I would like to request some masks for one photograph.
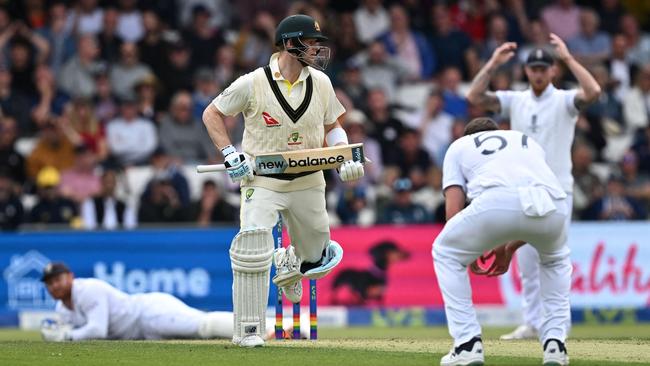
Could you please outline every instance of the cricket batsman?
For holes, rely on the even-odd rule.
[[[230,252],[233,275],[234,343],[244,347],[262,346],[264,342],[265,322],[271,262],[276,264],[276,273],[272,281],[281,288],[290,301],[298,303],[302,296],[302,278],[318,279],[329,273],[342,259],[343,251],[340,245],[330,239],[329,225],[325,197],[325,181],[322,171],[256,176],[250,157],[263,153],[319,148],[325,140],[327,146],[348,145],[348,138],[339,121],[345,110],[336,97],[330,79],[322,72],[329,61],[330,49],[319,44],[327,39],[321,32],[320,25],[310,16],[300,14],[290,16],[281,21],[276,30],[274,43],[279,51],[271,56],[269,64],[240,77],[213,100],[203,113],[203,121],[214,144],[222,152],[229,177],[241,185],[240,231],[232,241]],[[231,116],[243,113],[245,126],[241,150],[232,145],[224,124],[224,116]],[[280,214],[288,228],[291,246],[274,251],[272,230],[278,219]],[[339,170],[340,178],[344,181],[356,180],[364,175],[363,163],[350,160],[343,163]]]

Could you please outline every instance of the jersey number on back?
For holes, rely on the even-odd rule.
[[[508,145],[506,140],[504,137],[496,135],[489,135],[482,139],[480,138],[485,134],[480,134],[474,138],[474,142],[476,146],[476,148],[480,148],[482,144],[491,139],[496,139],[500,145],[494,150],[489,149],[485,148],[480,153],[484,155],[489,155],[503,149]],[[522,148],[528,148],[528,136],[524,134],[521,141]]]

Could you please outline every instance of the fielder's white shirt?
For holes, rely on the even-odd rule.
[[[138,321],[141,310],[137,300],[137,295],[129,295],[98,279],[89,278],[87,279],[74,279],[72,289],[72,297],[73,309],[69,309],[59,300],[56,305],[56,311],[61,318],[62,322],[72,324],[74,328],[72,335],[72,340],[99,339],[134,339],[141,338],[141,331]]]
[[[531,138],[518,131],[506,131],[498,130],[480,132],[460,138],[451,144],[446,154],[443,165],[443,190],[451,186],[458,185],[464,190],[469,200],[476,198],[484,191],[490,188],[497,187],[515,188],[522,187],[544,187],[552,197],[557,199],[567,197],[557,179],[545,161],[545,154],[541,146]]]
[[[579,112],[574,103],[578,90],[560,90],[550,84],[538,98],[531,89],[522,91],[497,91],[496,95],[499,99],[502,115],[510,119],[511,129],[521,131],[539,143],[546,153],[546,161],[559,180],[563,189],[567,193],[571,193],[573,189],[571,150],[575,128]]]

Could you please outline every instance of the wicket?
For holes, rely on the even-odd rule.
[[[310,333],[309,340],[317,340],[317,293],[316,280],[309,279],[309,305]],[[276,295],[277,299],[275,309],[275,336],[276,340],[280,340],[285,339],[283,327],[283,294],[281,288],[277,287]],[[292,310],[293,324],[293,333],[291,339],[296,340],[302,339],[301,336],[300,317],[301,313],[301,307],[300,303],[293,304]],[[280,215],[277,226],[277,233],[276,248],[282,248],[282,241],[283,227],[282,218]]]

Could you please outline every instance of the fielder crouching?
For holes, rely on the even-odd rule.
[[[102,280],[91,278],[77,278],[63,262],[49,263],[44,269],[42,279],[52,297],[57,300],[56,307],[57,319],[46,319],[42,324],[41,333],[45,341],[77,341],[95,339],[124,340],[190,339],[231,338],[233,317],[232,312],[205,312],[188,306],[174,296],[164,293],[148,293],[129,295],[119,290]]]

